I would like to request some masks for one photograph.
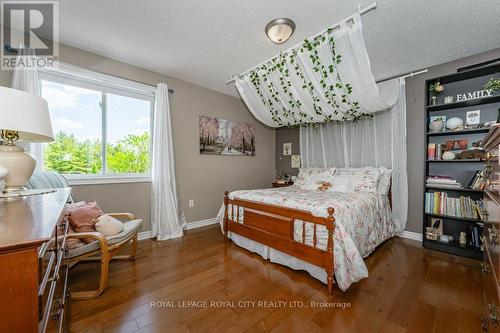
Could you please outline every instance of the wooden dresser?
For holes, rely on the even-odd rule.
[[[482,267],[483,282],[484,314],[482,320],[483,330],[491,332],[500,332],[500,247],[499,243],[500,225],[500,163],[499,159],[500,145],[500,124],[496,124],[489,132],[484,140],[482,145],[487,152],[487,163],[486,167],[488,179],[484,197],[484,221],[483,235],[484,253]]]
[[[68,227],[67,223],[62,219],[63,209],[70,193],[70,189],[59,189],[51,193],[28,196],[14,199],[0,199],[0,332],[41,332],[52,331],[57,332],[66,330],[68,321],[69,295],[67,288],[67,268],[62,265],[64,252],[65,238]]]

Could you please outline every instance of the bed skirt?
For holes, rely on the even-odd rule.
[[[327,275],[325,269],[314,265],[282,252],[237,234],[228,231],[229,238],[237,245],[249,251],[256,253],[266,260],[289,267],[295,270],[303,270],[309,273],[311,276],[325,284],[327,284]]]

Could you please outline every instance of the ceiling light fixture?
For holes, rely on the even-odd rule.
[[[291,19],[287,18],[278,18],[269,22],[266,26],[265,31],[268,37],[273,43],[278,44],[282,44],[286,42],[292,35],[295,29],[295,23]]]

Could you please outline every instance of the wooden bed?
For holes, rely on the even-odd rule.
[[[335,229],[334,207],[327,208],[327,217],[317,217],[307,211],[240,199],[230,199],[228,190],[224,196],[224,213],[223,228],[225,243],[229,242],[228,231],[232,232],[317,266],[325,269],[327,277],[328,293],[332,294],[334,273],[333,237]],[[312,246],[306,243],[306,234],[305,223],[302,224],[301,239],[294,239],[294,225],[295,219],[308,222],[313,224],[313,239]],[[326,249],[317,248],[316,230],[318,224],[326,227],[328,234]],[[390,208],[392,208],[392,199],[391,195],[392,181],[387,194]],[[243,223],[239,223],[240,217],[240,206],[243,210]],[[231,214],[228,213],[231,206]]]
[[[335,226],[334,211],[331,207],[327,209],[328,217],[317,217],[306,211],[255,202],[246,200],[234,199],[229,198],[227,190],[224,197],[224,219],[223,226],[225,241],[228,242],[228,232],[230,231],[317,266],[324,268],[327,274],[328,292],[332,294],[334,273],[333,268],[334,259],[333,250],[333,237]],[[302,240],[294,240],[294,223],[295,219],[313,223],[313,246],[306,244],[305,239],[305,222],[302,229]],[[325,250],[317,249],[316,230],[317,225],[325,226],[328,232],[327,246]],[[240,219],[240,206],[244,211],[243,223],[236,222]],[[231,219],[228,210],[231,204]]]

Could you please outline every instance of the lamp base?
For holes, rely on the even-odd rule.
[[[27,184],[33,173],[36,165],[36,160],[32,155],[26,152],[24,148],[14,145],[8,145],[0,145],[0,165],[8,170],[8,175],[4,178],[5,184],[4,192],[18,191],[23,189],[24,185]]]

